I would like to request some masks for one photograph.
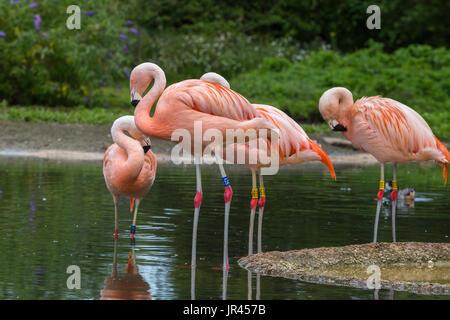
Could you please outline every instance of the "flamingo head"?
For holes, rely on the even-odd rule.
[[[319,101],[319,111],[324,119],[328,124],[333,131],[337,131],[346,132],[348,128],[344,125],[345,119],[345,114],[348,109],[353,103],[353,98],[351,92],[345,88],[336,87],[328,90],[324,92]]]
[[[134,116],[126,115],[128,116],[123,116],[117,119],[112,126],[111,133],[115,142],[117,140],[116,136],[117,132],[121,131],[125,131],[130,137],[138,141],[143,148],[145,154],[150,150],[151,146],[151,142],[150,138],[139,130],[135,125]]]
[[[131,103],[135,108],[141,99],[142,100],[144,94],[151,82],[155,79],[155,83],[154,86],[158,87],[157,90],[164,89],[166,82],[164,73],[160,67],[155,64],[148,62],[140,64],[133,69],[130,75],[130,97]]]

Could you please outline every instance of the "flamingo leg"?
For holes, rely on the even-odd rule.
[[[248,255],[253,254],[253,234],[254,218],[256,210],[256,208],[258,200],[258,191],[256,181],[256,170],[252,168],[251,167],[252,175],[252,197],[250,205],[251,207],[250,219],[249,228],[249,240]]]
[[[247,300],[252,300],[252,274],[249,270],[248,272],[248,290],[247,294],[248,292]]]
[[[196,178],[197,190],[196,195],[194,199],[194,205],[195,209],[194,212],[193,229],[192,246],[191,265],[192,269],[196,267],[196,255],[197,233],[197,229],[198,225],[199,213],[203,195],[202,192],[201,178],[200,161],[200,157],[195,155],[196,169]]]
[[[260,279],[260,275],[261,274],[257,273],[256,278],[256,300],[260,300],[260,294],[261,288]]]
[[[397,199],[398,193],[397,172],[397,163],[393,163],[393,173],[392,190],[391,194],[392,206],[392,239],[393,243],[396,243],[396,226],[395,221],[396,215]]]
[[[224,168],[223,164],[223,160],[216,154],[216,158],[220,171],[225,190],[224,193],[225,210],[224,219],[224,237],[223,260],[223,266],[224,270],[229,270],[228,243],[228,237],[229,215],[230,209],[233,192]]]
[[[376,243],[377,241],[378,224],[380,211],[383,197],[384,193],[384,165],[382,162],[380,170],[380,176],[379,191],[377,195],[378,202],[377,203],[376,215],[375,219],[374,230],[373,243]]]
[[[118,229],[118,197],[114,196],[113,197],[114,201],[115,215],[115,229],[114,236],[116,240],[118,237],[119,232]]]
[[[200,156],[195,156],[196,174],[196,182],[197,186],[196,187],[197,191],[194,200],[194,207],[195,207],[194,211],[193,230],[192,242],[191,265],[191,300],[195,300],[195,288],[196,266],[196,255],[197,233],[198,221],[199,217],[199,213],[203,195],[202,192],[201,179],[200,160]]]
[[[263,179],[263,174],[262,176],[260,171],[259,178],[260,185],[259,192],[259,201],[258,206],[259,204],[258,219],[258,225],[257,248],[257,252],[260,253],[262,252],[262,225],[264,208],[266,201],[266,197]]]
[[[135,208],[134,212],[132,226],[131,224],[130,231],[130,238],[133,239],[134,239],[135,234],[136,230],[136,221],[138,212],[138,208],[140,203],[140,199],[135,199]]]

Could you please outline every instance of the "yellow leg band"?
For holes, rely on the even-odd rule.
[[[257,188],[253,188],[252,191],[252,198],[258,198],[258,190]]]
[[[398,187],[397,180],[393,180],[392,182],[392,186],[393,190],[398,190]]]
[[[379,184],[379,188],[380,190],[384,190],[385,188],[385,181],[384,180],[380,180]]]
[[[260,190],[260,197],[266,197],[265,188],[264,187],[260,187],[259,192]]]

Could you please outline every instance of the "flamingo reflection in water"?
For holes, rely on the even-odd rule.
[[[104,287],[101,291],[101,300],[151,300],[152,296],[150,292],[150,286],[139,273],[138,267],[136,263],[135,247],[133,245],[129,254],[129,260],[124,273],[119,273],[117,270],[117,240],[115,238],[114,243],[113,268],[110,276],[106,277],[104,281]]]

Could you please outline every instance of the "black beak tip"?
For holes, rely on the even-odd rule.
[[[131,102],[131,104],[134,106],[132,107],[136,107],[140,101],[140,100],[133,99]]]
[[[151,146],[149,145],[145,145],[144,147],[143,145],[144,154],[148,152],[151,148]]]
[[[335,131],[346,132],[347,130],[347,128],[341,124],[337,124],[337,125],[333,127],[333,131]]]

